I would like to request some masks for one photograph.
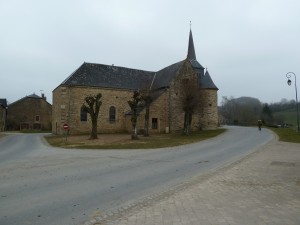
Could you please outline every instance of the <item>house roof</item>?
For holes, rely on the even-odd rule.
[[[39,99],[41,99],[45,101],[50,105],[51,105],[51,104],[47,102],[45,98],[42,97],[37,95],[34,93],[33,94],[26,96],[10,104],[11,105],[13,105],[24,100],[28,98]]]
[[[7,100],[5,99],[0,99],[0,106],[4,108],[7,108]]]
[[[34,93],[25,97],[23,98],[42,98],[42,97],[37,95]]]
[[[153,72],[116,66],[112,65],[97,64],[93,63],[88,63],[84,62],[81,66],[66,79],[62,84],[70,86],[84,86],[101,87],[112,88],[131,89],[133,90],[138,89],[144,86],[148,88],[150,84],[155,73]]]

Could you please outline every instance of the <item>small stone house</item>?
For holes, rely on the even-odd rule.
[[[207,70],[205,70],[197,60],[194,47],[192,32],[190,29],[188,52],[186,59],[166,67],[156,72],[139,70],[111,65],[98,64],[85,62],[57,87],[53,91],[52,133],[57,134],[64,134],[63,124],[69,124],[69,133],[74,134],[89,133],[91,129],[91,123],[89,115],[80,110],[86,96],[91,95],[102,94],[102,104],[100,110],[98,122],[98,133],[104,133],[127,132],[131,131],[130,112],[130,108],[127,102],[132,98],[134,90],[150,90],[153,96],[153,100],[150,106],[149,133],[156,133],[174,132],[182,130],[184,125],[184,115],[182,97],[186,91],[183,84],[196,84],[197,88],[197,95],[201,96],[197,103],[198,106],[192,116],[191,127],[193,130],[200,129],[215,129],[218,125],[217,88]],[[144,129],[145,115],[145,109],[142,109],[138,118],[138,122],[137,126],[138,130]]]
[[[7,112],[7,129],[10,130],[51,130],[52,121],[52,105],[46,101],[46,97],[42,94],[41,97],[35,94],[27,96],[16,101],[11,104],[9,104]]]
[[[4,131],[6,130],[6,126],[7,110],[7,100],[5,99],[0,99],[0,131]]]

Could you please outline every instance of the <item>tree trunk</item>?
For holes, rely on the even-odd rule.
[[[149,104],[147,104],[146,107],[145,121],[145,125],[144,136],[149,136]]]
[[[189,135],[190,133],[191,124],[192,118],[192,114],[189,112],[185,112],[184,119],[184,133],[185,135]]]
[[[91,134],[90,139],[98,139],[97,132],[97,119],[92,119],[92,130]]]
[[[131,136],[132,140],[137,140],[138,139],[136,125],[136,121],[133,121],[132,124],[132,135]]]

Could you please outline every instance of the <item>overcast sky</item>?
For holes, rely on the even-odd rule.
[[[279,102],[282,98],[295,99],[295,88],[286,84],[286,73],[291,71],[295,73],[298,79],[298,89],[300,89],[300,0],[183,0],[125,0],[12,0],[0,0],[0,98],[5,98],[11,103],[27,95],[45,93],[48,101],[52,104],[52,91],[84,62],[96,63],[120,66],[150,71],[156,71],[186,58],[190,25],[192,20],[192,29],[197,59],[202,66],[207,67],[212,79],[219,88],[218,97],[221,103],[222,96],[233,97],[249,96],[257,98],[266,103]]]

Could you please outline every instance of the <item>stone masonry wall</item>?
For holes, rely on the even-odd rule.
[[[80,108],[84,102],[84,98],[89,95],[95,95],[98,93],[102,93],[100,112],[98,122],[98,132],[102,133],[131,132],[131,119],[130,115],[124,115],[130,111],[127,101],[131,99],[133,92],[132,90],[101,89],[97,88],[75,87],[67,87],[61,86],[53,91],[53,104],[52,133],[57,134],[64,134],[65,132],[62,127],[66,122],[69,126],[69,133],[72,134],[90,133],[91,129],[91,122],[89,114],[87,120],[88,121],[80,121]],[[169,109],[168,102],[168,90],[164,90],[166,91],[158,98],[151,103],[150,110],[149,129],[149,133],[165,133],[169,126],[169,122],[168,113]],[[137,123],[137,130],[141,132],[144,128],[145,120],[145,108],[139,115]],[[109,109],[112,105],[116,108],[116,121],[114,122],[109,121]],[[152,126],[152,118],[157,118],[157,128]]]
[[[6,109],[1,106],[0,107],[0,131],[4,131],[5,127],[6,119]]]
[[[66,87],[62,86],[53,91],[53,105],[56,105],[53,109],[53,133],[60,134],[64,133],[62,127],[65,122],[69,125],[69,134],[90,133],[91,129],[91,121],[89,113],[87,116],[87,121],[81,121],[80,118],[81,107],[84,102],[85,97],[90,95],[103,94],[101,99],[102,103],[100,110],[98,120],[98,133],[107,133],[122,132],[126,131],[125,122],[125,113],[129,111],[130,109],[127,102],[132,96],[132,91],[127,90],[105,89],[87,87]],[[116,121],[109,121],[109,109],[112,105],[116,108]]]
[[[168,133],[169,131],[169,104],[168,106],[169,93],[168,89],[165,89],[163,93],[156,99],[151,103],[149,111],[149,132],[150,134],[159,133]],[[145,117],[146,111],[147,110],[143,109],[138,117],[137,126],[138,131],[144,129],[145,125]],[[128,132],[131,132],[131,127],[130,116],[128,116],[127,122]],[[152,120],[153,118],[157,119],[157,126],[153,128]]]
[[[206,129],[216,129],[218,126],[218,103],[217,98],[218,100],[217,94],[217,90],[211,89],[203,89],[205,90],[201,90],[201,107],[198,112],[199,121],[198,125],[200,129],[208,130]]]
[[[183,102],[186,95],[188,91],[184,85],[185,83],[186,85],[193,84],[197,84],[198,82],[198,76],[193,70],[188,60],[186,60],[179,71],[175,78],[172,82],[170,86],[170,95],[169,102],[171,110],[170,111],[170,131],[173,132],[182,131],[184,127],[184,117]]]
[[[198,89],[198,91],[194,90],[194,85],[194,84],[198,84],[198,80],[199,78],[196,72],[192,68],[188,60],[186,60],[179,71],[176,77],[170,86],[170,95],[169,102],[171,110],[170,113],[170,125],[171,123],[170,131],[173,132],[182,131],[184,126],[184,119],[183,100],[187,93],[194,93],[198,95],[197,99],[199,103],[195,110],[192,118],[192,122],[191,126],[192,130],[207,129],[216,129],[218,125],[218,117],[217,94],[217,90],[211,89]],[[187,86],[184,85],[186,82]]]
[[[84,102],[84,98],[89,95],[96,95],[98,92],[102,94],[100,111],[98,121],[98,132],[102,133],[131,132],[131,119],[130,115],[124,115],[130,111],[127,101],[131,99],[133,92],[132,90],[122,90],[79,87],[68,87],[60,86],[53,91],[53,104],[52,133],[57,134],[64,134],[65,132],[62,127],[66,122],[69,126],[69,134],[83,134],[91,132],[91,122],[89,114],[87,121],[80,121],[80,108]],[[168,105],[169,93],[166,89],[164,93],[151,103],[150,109],[149,128],[149,133],[165,133],[168,129],[169,125],[168,116]],[[145,124],[145,109],[143,109],[138,117],[137,126],[137,130],[141,132],[144,128]],[[114,122],[109,121],[109,110],[110,106],[114,106],[116,109],[116,121]],[[157,127],[152,128],[152,118],[157,118]]]

